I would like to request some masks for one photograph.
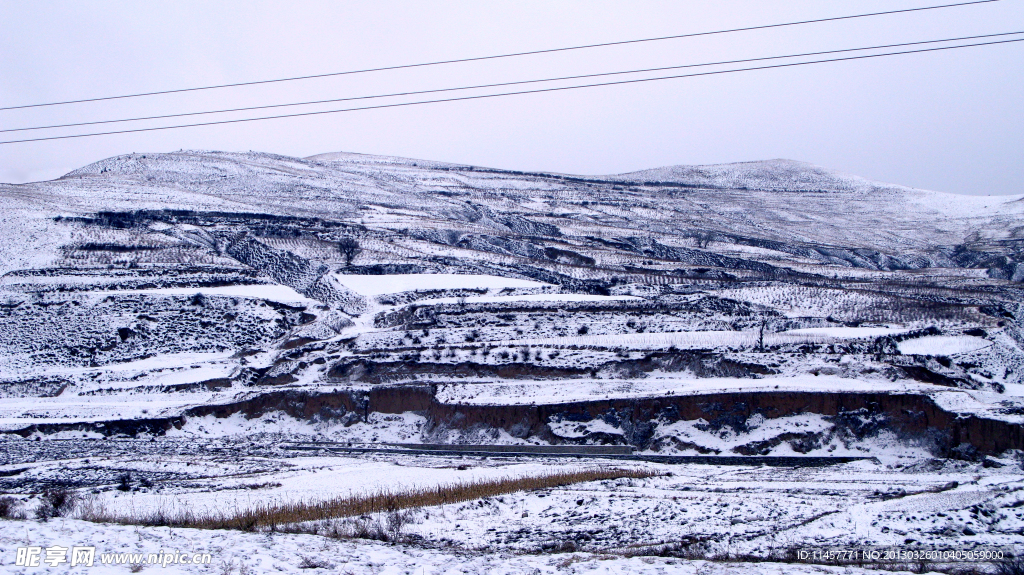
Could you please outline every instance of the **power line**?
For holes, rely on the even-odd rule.
[[[964,48],[1021,42],[1024,38],[1016,39],[970,44],[847,57],[726,70],[598,83],[500,93],[378,105],[322,111],[318,111],[259,117],[166,126],[48,137],[6,141],[0,141],[0,145],[29,142],[55,140],[186,128],[308,116],[439,103],[571,90],[607,86],[704,76],[760,70],[772,69],[833,62],[857,60],[889,56],[940,51]]]
[[[508,86],[589,78],[721,65],[812,56],[850,52],[959,41],[1023,34],[1024,31],[1010,32],[923,41],[834,50],[811,52],[796,54],[704,63],[651,68],[550,78],[496,83],[385,94],[320,100],[292,103],[265,105],[206,111],[158,115],[123,119],[105,120],[23,128],[1,129],[0,133],[27,131],[152,120],[277,108],[384,98]]]
[[[207,90],[285,82],[412,68],[534,55],[612,46],[740,32],[852,19],[965,6],[995,2],[1001,0],[973,0],[965,2],[869,13],[737,28],[631,40],[618,41],[486,56],[446,60],[319,74],[276,79],[234,83],[131,94],[4,107],[0,107],[0,111],[102,101]]]

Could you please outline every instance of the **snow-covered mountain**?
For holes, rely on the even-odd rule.
[[[779,248],[830,264],[876,267],[976,266],[978,241],[985,243],[983,251],[1014,259],[1006,242],[1020,236],[1024,200],[1011,196],[987,197],[957,196],[869,182],[798,162],[776,161],[714,166],[679,166],[606,177],[517,172],[358,154],[328,154],[302,159],[252,153],[183,152],[167,154],[137,154],[112,158],[78,169],[55,181],[0,187],[8,211],[4,223],[16,236],[37,233],[37,244],[12,243],[4,247],[5,272],[37,257],[54,257],[64,228],[35,225],[37,218],[111,211],[182,209],[319,217],[358,224],[372,230],[431,229],[438,226],[468,234],[502,235],[551,230],[564,237],[644,236],[663,243],[695,242],[694,236],[715,237],[720,248],[745,245],[767,249]],[[851,251],[860,250],[881,263],[869,264]]]
[[[51,181],[0,187],[0,541],[8,546],[97,546],[100,563],[114,565],[119,552],[134,573],[155,548],[213,552],[218,572],[379,572],[385,568],[496,573],[617,572],[867,573],[859,567],[794,564],[797,549],[823,545],[927,545],[931,548],[1019,544],[1024,510],[1024,197],[962,197],[880,183],[785,159],[716,166],[673,166],[607,177],[523,172],[344,152],[297,159],[263,153],[183,152],[108,158]],[[365,496],[386,504],[375,512],[338,503]],[[318,508],[310,522],[279,510]],[[493,483],[466,496],[468,481]],[[189,565],[182,572],[208,573],[209,565]],[[548,476],[580,469],[571,481]],[[11,520],[32,513],[44,522]]]
[[[784,159],[715,166],[674,166],[610,176],[533,173],[343,152],[296,159],[265,153],[181,152],[110,157],[48,182],[0,186],[3,214],[0,372],[4,428],[21,432],[120,419],[196,417],[209,405],[251,401],[273,391],[344,386],[405,386],[416,404],[500,405],[528,397],[534,403],[662,396],[666,393],[746,393],[771,380],[772,389],[821,392],[820,375],[841,378],[828,384],[853,392],[914,390],[943,407],[949,388],[981,393],[969,404],[992,416],[994,403],[1024,395],[1019,306],[1024,271],[1024,199],[956,196],[871,181]],[[624,441],[642,449],[725,449],[681,431],[637,435],[638,420],[560,434],[556,421],[539,421],[524,435],[554,442]],[[430,418],[410,433],[425,440],[468,441],[474,434]],[[421,398],[423,380],[446,382]]]

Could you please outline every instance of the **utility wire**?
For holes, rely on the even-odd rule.
[[[899,55],[939,51],[973,47],[1022,42],[1024,38],[970,44],[856,56],[754,67],[637,79],[558,87],[480,95],[387,104],[332,110],[307,112],[250,118],[206,122],[158,127],[143,128],[60,136],[43,137],[18,140],[0,141],[0,145],[28,142],[56,140],[98,136],[227,124],[358,111],[458,101],[472,100],[517,95],[553,92],[605,86],[631,84],[655,81],[771,69],[844,61],[848,61]]]
[[[112,100],[206,90],[266,84],[403,69],[534,55],[612,46],[740,32],[869,17],[931,10],[996,2],[1001,0],[973,0],[971,1],[896,10],[834,17],[720,30],[640,39],[618,41],[504,54],[427,62],[302,76],[197,87],[82,99],[45,103],[0,107],[0,111]]]
[[[405,96],[529,84],[639,73],[752,62],[802,57],[900,47],[969,40],[1023,34],[1024,31],[1011,32],[903,43],[775,56],[683,65],[621,71],[507,82],[384,94],[330,99],[292,103],[265,105],[197,112],[181,113],[121,119],[95,121],[22,128],[0,129],[0,133],[27,131],[152,120],[277,108]]]

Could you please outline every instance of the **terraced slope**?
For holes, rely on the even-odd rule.
[[[793,453],[973,456],[1024,448],[1024,305],[1024,197],[960,197],[868,181],[797,162],[779,160],[720,166],[676,166],[608,177],[531,173],[346,153],[299,159],[256,153],[180,152],[111,157],[49,182],[1,186],[0,299],[0,427],[20,435],[232,434],[257,430],[369,442],[540,443],[622,444],[664,453],[779,454]]]

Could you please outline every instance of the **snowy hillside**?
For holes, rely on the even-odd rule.
[[[90,493],[90,505],[67,515],[116,523],[97,506],[161,513],[230,501],[235,508],[340,495],[371,475],[393,490],[562,469],[575,460],[602,470],[628,464],[635,474],[478,498],[459,506],[422,506],[388,529],[366,515],[338,526],[297,520],[272,527],[293,530],[265,561],[287,571],[280,557],[305,537],[367,537],[422,545],[437,568],[520,569],[494,558],[456,560],[444,550],[531,554],[531,569],[557,569],[535,554],[588,552],[577,572],[602,572],[598,554],[616,555],[616,565],[639,569],[634,555],[712,559],[739,552],[779,561],[777,538],[801,545],[837,538],[848,544],[935,543],[1011,545],[1020,532],[1021,456],[1024,444],[1024,198],[955,196],[870,181],[787,159],[716,166],[672,166],[607,177],[523,172],[342,152],[295,159],[271,154],[183,151],[121,156],[90,164],[54,181],[0,187],[0,450],[0,490],[13,496],[11,509],[45,510],[36,494],[55,485]],[[646,519],[618,532],[601,528],[639,511]],[[389,552],[367,547],[359,551],[367,562],[388,561]],[[749,526],[703,510],[706,505],[723,506]],[[725,488],[711,468],[740,477]],[[18,534],[0,522],[0,540],[13,541]],[[338,567],[346,547],[324,553]],[[793,503],[783,511],[772,505],[779,496]],[[551,528],[573,544],[551,542]],[[719,564],[685,565],[715,573]]]
[[[799,162],[780,160],[716,166],[676,166],[606,177],[517,172],[391,157],[336,153],[298,159],[261,153],[186,152],[132,155],[105,159],[50,182],[0,187],[7,204],[2,278],[4,347],[0,352],[6,427],[122,416],[132,411],[114,401],[97,408],[96,394],[149,393],[153,415],[180,416],[184,405],[249,397],[267,385],[414,384],[419,380],[470,376],[482,387],[509,379],[624,379],[621,397],[635,397],[641,381],[665,377],[685,391],[691,377],[801,377],[809,373],[849,373],[850,389],[890,389],[892,380],[1006,396],[1021,396],[1020,310],[1022,199],[957,197],[868,181]],[[178,401],[166,382],[181,353],[213,358],[175,376]],[[501,404],[501,391],[473,394]],[[15,399],[34,397],[27,412]]]
[[[674,183],[696,187],[773,191],[850,192],[905,192],[910,190],[906,187],[867,180],[856,176],[843,174],[807,163],[781,159],[718,165],[684,166],[671,166],[615,175],[607,178],[621,181]]]

